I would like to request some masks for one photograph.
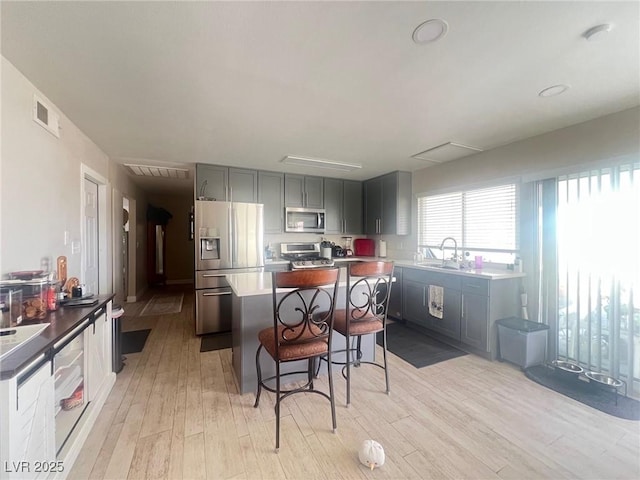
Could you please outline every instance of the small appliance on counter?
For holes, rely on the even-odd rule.
[[[375,241],[372,239],[359,238],[354,241],[354,253],[356,257],[365,256],[371,256],[371,257],[375,256]]]
[[[334,244],[331,242],[324,240],[320,243],[320,256],[324,258],[328,258],[328,259],[332,258],[332,248]]]
[[[378,245],[378,256],[382,258],[386,258],[387,256],[387,245],[385,240],[379,240]]]
[[[345,245],[343,251],[344,249],[344,255],[345,257],[349,257],[353,256],[353,251],[351,246],[352,244],[352,237],[348,236],[343,237]]]

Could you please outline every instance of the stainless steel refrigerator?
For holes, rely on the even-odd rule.
[[[195,228],[195,313],[196,335],[231,331],[231,289],[225,277],[226,273],[236,273],[261,271],[264,265],[263,236],[263,204],[209,201],[196,201],[194,214]]]

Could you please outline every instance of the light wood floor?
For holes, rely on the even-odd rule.
[[[275,479],[348,478],[421,479],[434,478],[471,479],[580,478],[587,479],[640,478],[640,423],[623,420],[599,412],[527,380],[517,367],[468,355],[418,370],[391,354],[391,396],[384,394],[383,371],[371,366],[354,370],[351,408],[344,407],[344,380],[336,375],[338,433],[332,434],[329,403],[318,395],[298,394],[283,401],[280,453],[274,453],[275,425],[272,396],[263,394],[259,409],[253,409],[254,394],[238,395],[231,366],[231,350],[199,353],[200,341],[193,333],[193,293],[187,291],[181,314],[158,317],[136,317],[146,301],[125,305],[124,330],[153,328],[143,352],[129,355],[103,410],[71,472],[71,479],[135,479],[142,478],[197,479],[256,478]],[[386,450],[386,465],[372,472],[358,463],[357,450],[364,439],[376,439]]]

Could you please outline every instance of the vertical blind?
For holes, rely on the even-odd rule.
[[[518,195],[516,183],[492,187],[431,196],[418,197],[418,244],[422,246],[437,247],[445,237],[454,237],[461,248],[473,250],[517,251]]]

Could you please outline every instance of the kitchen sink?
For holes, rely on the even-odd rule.
[[[26,325],[0,329],[0,359],[3,358],[26,344],[49,326],[49,323],[39,323],[41,324]]]

